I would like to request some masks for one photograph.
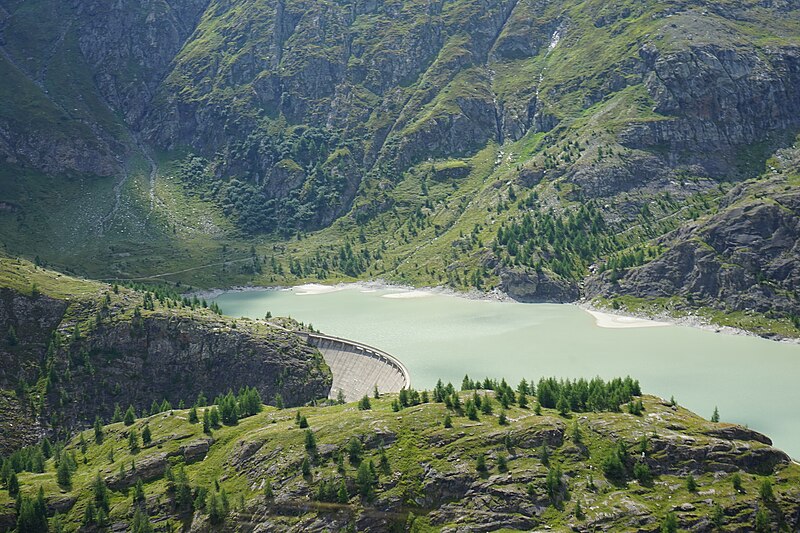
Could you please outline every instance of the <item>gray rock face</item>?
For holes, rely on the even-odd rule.
[[[214,439],[208,438],[206,439],[198,439],[181,446],[179,452],[184,458],[186,465],[204,459]]]
[[[195,28],[209,1],[205,0],[192,0],[177,2],[168,2],[164,0],[142,0],[133,10],[128,4],[93,0],[89,1],[73,1],[74,16],[78,24],[78,43],[82,54],[92,68],[94,80],[98,89],[110,107],[124,114],[125,122],[136,126],[150,108],[151,102],[161,81],[167,73],[173,59]]]
[[[315,369],[319,363],[314,349],[306,346],[292,334],[276,333],[271,339],[242,333],[219,324],[202,324],[186,318],[154,317],[144,319],[140,328],[124,322],[107,328],[100,328],[80,346],[72,346],[64,350],[59,366],[62,373],[70,369],[76,382],[84,383],[77,397],[83,408],[74,413],[78,425],[90,423],[96,413],[108,419],[116,403],[123,405],[130,403],[141,409],[150,405],[155,398],[167,398],[174,406],[182,399],[188,401],[202,393],[211,398],[245,386],[256,387],[265,401],[271,401],[279,392],[288,405],[303,403],[312,398],[328,395],[329,377]],[[94,379],[80,377],[87,372],[73,362],[83,350],[93,355],[95,370]]]
[[[287,405],[302,404],[313,399],[327,396],[331,383],[331,376],[319,353],[292,333],[275,329],[263,330],[233,329],[226,321],[161,312],[137,319],[109,319],[77,339],[72,334],[76,313],[93,312],[88,302],[71,302],[70,313],[66,314],[68,302],[42,296],[24,296],[9,290],[0,292],[0,331],[7,331],[12,324],[19,333],[20,346],[0,345],[0,389],[15,389],[21,379],[33,384],[46,369],[42,362],[54,332],[60,331],[64,339],[52,345],[52,381],[39,418],[26,413],[26,404],[9,402],[10,423],[0,425],[0,431],[18,437],[1,440],[12,447],[37,440],[49,422],[55,422],[61,431],[90,426],[96,416],[109,420],[116,406],[133,405],[139,413],[155,401],[169,400],[176,407],[181,400],[190,405],[201,392],[210,398],[247,386],[257,388],[264,402],[271,403],[278,393]],[[203,451],[198,447],[185,453],[192,458]]]
[[[553,279],[543,272],[537,272],[531,269],[521,270],[509,270],[500,270],[501,282],[500,288],[510,297],[520,302],[548,302],[561,303],[575,301],[579,296],[579,290],[576,284],[559,278]]]
[[[754,185],[751,198],[739,187],[729,194],[728,201],[733,202],[707,221],[690,225],[664,237],[661,241],[669,247],[663,255],[642,267],[631,269],[615,284],[608,273],[587,280],[585,289],[588,296],[624,294],[647,298],[681,295],[698,304],[717,306],[730,310],[754,310],[762,313],[773,312],[785,315],[797,315],[800,311],[797,290],[800,285],[800,268],[796,259],[800,250],[800,194],[794,187],[774,194],[774,199],[759,198],[759,185]],[[744,193],[745,199],[736,200]]]
[[[734,148],[764,139],[769,133],[796,129],[800,119],[800,50],[793,48],[770,49],[765,55],[747,49],[723,48],[718,45],[705,44],[670,53],[661,53],[650,46],[639,51],[646,69],[644,83],[655,103],[654,111],[675,119],[637,124],[622,134],[622,145],[640,148],[666,147],[669,157],[681,160],[681,154],[690,154],[687,162],[699,164],[711,175],[726,175],[735,169],[730,159]]]
[[[74,173],[86,173],[102,176],[114,175],[120,171],[119,163],[112,155],[111,151],[121,146],[105,138],[64,137],[46,128],[40,129],[24,129],[0,118],[0,158],[7,164],[37,169],[52,174],[67,172]]]
[[[139,478],[144,482],[151,481],[162,477],[169,463],[167,453],[155,453],[147,456],[137,461],[135,470],[129,469],[121,473],[117,473],[106,478],[105,481],[111,490],[122,490],[133,486]]]

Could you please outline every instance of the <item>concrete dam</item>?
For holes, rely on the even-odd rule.
[[[409,373],[401,362],[387,353],[364,344],[341,338],[315,333],[297,332],[320,351],[332,372],[333,380],[329,398],[336,398],[341,389],[347,402],[360,399],[366,394],[371,397],[376,384],[380,393],[391,392],[398,392],[403,388],[409,388],[411,384]]]

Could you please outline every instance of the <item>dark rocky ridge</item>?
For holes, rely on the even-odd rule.
[[[737,187],[727,195],[718,213],[704,220],[690,224],[660,239],[666,250],[662,255],[646,265],[627,271],[621,279],[614,281],[609,271],[586,281],[585,292],[590,297],[599,296],[628,295],[649,299],[679,295],[695,304],[737,311],[753,310],[757,312],[794,316],[800,315],[800,301],[796,290],[800,285],[800,266],[797,259],[800,248],[800,193],[796,187],[784,187],[785,179],[774,178]]]
[[[328,395],[331,383],[330,371],[318,351],[290,332],[247,320],[235,321],[217,316],[207,310],[169,309],[160,305],[153,311],[142,310],[140,319],[133,314],[134,308],[142,305],[142,294],[125,289],[115,296],[107,286],[85,284],[96,293],[65,298],[21,293],[13,288],[0,288],[0,331],[7,332],[12,325],[19,341],[11,346],[5,338],[0,348],[0,389],[4,389],[3,398],[5,423],[0,425],[0,452],[37,440],[46,432],[56,431],[60,434],[91,425],[96,415],[109,421],[117,404],[124,410],[131,404],[140,412],[165,399],[175,407],[182,401],[190,406],[201,392],[209,399],[246,386],[257,388],[265,403],[273,403],[278,393],[287,405],[298,405]],[[104,308],[100,302],[104,294],[113,295],[110,306]],[[16,268],[11,261],[3,260],[3,272]],[[40,269],[34,279],[53,276]]]

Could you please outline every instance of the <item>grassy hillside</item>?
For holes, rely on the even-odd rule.
[[[200,407],[200,423],[190,423],[188,410],[172,410],[141,419],[128,426],[120,422],[103,427],[101,444],[90,430],[72,438],[61,453],[61,462],[73,456],[77,464],[69,485],[57,483],[54,459],[46,460],[43,473],[19,473],[22,496],[33,498],[42,486],[50,516],[56,508],[64,532],[78,529],[95,497],[97,478],[108,488],[108,509],[98,530],[130,524],[138,508],[158,531],[291,529],[295,530],[364,529],[427,531],[456,528],[527,529],[542,527],[559,531],[655,530],[672,521],[680,529],[789,531],[797,527],[800,469],[783,455],[764,444],[764,437],[738,426],[708,422],[682,408],[650,396],[641,396],[642,414],[623,412],[574,412],[543,408],[538,415],[534,396],[526,407],[512,404],[503,410],[494,391],[478,391],[479,397],[494,404],[491,415],[480,411],[472,420],[465,415],[476,392],[461,391],[461,410],[432,401],[394,410],[398,395],[370,399],[369,411],[352,404],[279,410],[272,408],[204,433]],[[0,494],[4,527],[13,527],[13,500],[4,489]],[[131,452],[128,435],[135,431],[139,438],[148,427],[152,441]],[[298,428],[297,416],[305,417],[309,429]]]

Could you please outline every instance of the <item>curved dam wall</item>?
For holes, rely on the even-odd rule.
[[[332,372],[333,380],[329,398],[336,398],[341,389],[347,402],[358,400],[366,394],[372,396],[374,386],[377,385],[379,392],[398,392],[403,388],[409,388],[411,384],[409,372],[400,361],[387,353],[367,345],[336,337],[314,333],[297,332],[297,334],[305,337],[308,343],[319,349]]]

